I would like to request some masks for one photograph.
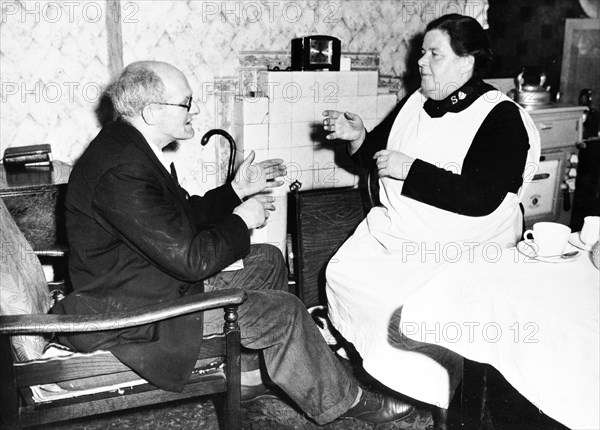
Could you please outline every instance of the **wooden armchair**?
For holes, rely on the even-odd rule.
[[[240,333],[237,321],[237,307],[245,301],[246,295],[241,289],[206,293],[134,310],[89,316],[47,315],[51,300],[39,261],[20,232],[0,199],[1,251],[2,274],[0,300],[0,428],[18,428],[49,423],[174,400],[225,392],[226,399],[223,429],[241,429]],[[46,359],[39,356],[48,342],[41,335],[60,332],[89,332],[142,325],[190,313],[203,311],[216,308],[224,308],[224,334],[205,337],[193,374],[181,393],[164,391],[145,381],[106,351],[88,354],[76,353],[63,357]],[[49,397],[40,399],[39,391],[50,392]],[[52,394],[55,389],[60,395]]]

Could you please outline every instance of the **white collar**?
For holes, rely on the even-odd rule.
[[[170,166],[167,162],[161,149],[160,149],[156,146],[148,142],[148,144],[158,159],[168,172],[170,172]]]

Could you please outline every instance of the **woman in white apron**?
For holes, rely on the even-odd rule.
[[[391,115],[372,131],[367,133],[359,116],[348,112],[326,111],[323,123],[329,139],[340,139],[348,142],[348,149],[355,163],[378,171],[381,205],[374,208],[329,263],[327,270],[327,291],[330,319],[343,336],[356,347],[363,360],[363,367],[374,377],[389,387],[413,398],[446,408],[459,380],[460,358],[445,350],[431,353],[426,346],[405,342],[398,325],[402,306],[408,302],[413,294],[442,272],[444,264],[482,252],[514,246],[522,234],[523,217],[519,196],[537,168],[540,152],[539,135],[529,115],[510,99],[481,80],[480,74],[490,61],[491,53],[485,31],[473,18],[452,14],[436,19],[427,26],[420,60],[421,88],[398,105]],[[432,329],[431,336],[440,335]]]

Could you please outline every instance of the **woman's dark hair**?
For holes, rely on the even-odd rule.
[[[426,28],[426,32],[437,29],[447,34],[450,40],[450,45],[455,54],[461,57],[470,55],[474,57],[474,65],[473,76],[480,76],[489,66],[493,56],[487,36],[484,30],[477,20],[471,17],[457,14],[448,14],[436,19],[428,24]]]

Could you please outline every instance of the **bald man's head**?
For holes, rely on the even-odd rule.
[[[125,118],[134,118],[141,115],[143,107],[153,102],[163,102],[166,90],[166,85],[178,78],[183,77],[183,73],[175,67],[165,62],[153,61],[141,61],[132,63],[125,68],[115,83],[111,86],[110,95],[116,112],[121,116]]]

